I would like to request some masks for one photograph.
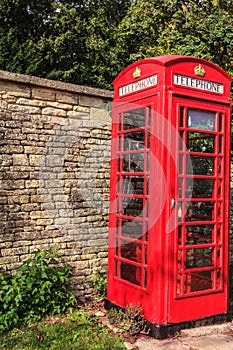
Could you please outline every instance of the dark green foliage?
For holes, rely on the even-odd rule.
[[[189,1],[173,0],[98,0],[94,1],[86,0],[43,0],[39,1],[25,0],[0,0],[0,69],[14,72],[27,74],[79,84],[103,88],[112,88],[111,83],[118,73],[130,63],[142,58],[168,54],[192,55],[208,59],[219,65],[233,75],[233,9],[231,0],[193,0]]]
[[[56,259],[60,256],[53,250],[48,251],[40,251],[34,252],[34,258],[26,260],[13,276],[6,273],[0,273],[0,333],[8,330],[13,327],[33,321],[41,319],[44,315],[51,315],[58,314],[65,311],[70,307],[74,306],[76,302],[75,297],[71,292],[68,284],[71,273],[71,269],[69,265],[58,266]]]
[[[121,350],[126,349],[121,339],[114,336],[107,327],[104,327],[91,313],[87,313],[82,310],[79,310],[67,317],[59,318],[49,318],[42,322],[19,329],[15,329],[0,337],[0,349],[5,349],[12,350],[16,349],[21,350],[49,350],[102,350]]]
[[[103,299],[106,297],[107,281],[107,275],[106,271],[98,270],[94,272],[93,277],[89,279],[89,281],[92,285],[97,295],[98,299]]]

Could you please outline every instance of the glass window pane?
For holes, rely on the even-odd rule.
[[[124,151],[132,151],[144,149],[145,139],[145,132],[144,130],[140,130],[140,131],[131,132],[126,134],[124,134]]]
[[[185,275],[185,282],[184,286],[185,288],[184,292],[187,293],[200,291],[210,289],[214,288],[213,287],[213,280],[212,275],[213,277],[213,272],[211,271],[198,271],[200,272],[196,272],[190,273]]]
[[[122,219],[122,236],[125,236],[139,240],[143,239],[142,238],[143,230],[143,224],[141,221],[135,220]]]
[[[220,132],[223,131],[223,115],[221,112],[219,115],[219,130]]]
[[[130,282],[136,285],[141,285],[141,276],[142,270],[141,268],[127,263],[121,262],[120,267],[120,276],[121,278]]]
[[[192,197],[193,198],[212,198],[213,190],[215,181],[211,179],[203,179],[191,178],[186,180],[186,198]]]
[[[199,175],[203,175],[210,176],[215,175],[213,174],[214,166],[214,160],[216,160],[212,157],[207,157],[195,156],[191,155],[189,160],[187,156],[187,174]]]
[[[180,127],[183,127],[184,125],[184,107],[180,107]]]
[[[123,215],[132,216],[137,217],[142,216],[143,212],[143,198],[133,198],[123,197],[122,210]]]
[[[143,172],[144,170],[144,153],[134,153],[130,154],[124,154],[123,159],[123,171],[126,172]]]
[[[144,270],[144,287],[146,290],[147,286],[147,270]]]
[[[142,245],[134,242],[130,242],[122,240],[121,241],[121,257],[126,259],[141,263],[142,261]]]
[[[139,109],[138,109],[130,111],[124,113],[124,122],[123,129],[126,130],[132,129],[135,128],[145,127],[145,114],[146,110],[145,108],[141,108]]]
[[[118,115],[118,125],[117,125],[118,127],[118,131],[120,131],[122,126],[122,115],[120,112]]]
[[[118,255],[119,254],[118,249],[118,239],[116,239],[115,242],[115,255]]]
[[[118,260],[116,260],[114,261],[115,267],[114,274],[116,278],[118,275]]]
[[[208,130],[212,131],[215,130],[215,121],[216,113],[209,111],[200,110],[194,109],[188,109],[188,127],[190,128],[202,130]]]
[[[218,149],[218,153],[221,154],[222,154],[223,150],[223,139],[221,135],[219,135]]]
[[[187,204],[186,221],[211,221],[213,218],[213,202],[190,202]]]
[[[148,237],[149,233],[148,224],[149,223],[145,222],[145,240],[148,241]]]
[[[206,248],[202,248],[188,249],[186,252],[186,268],[197,268],[208,267],[213,265],[212,253],[213,253],[214,248],[210,247],[204,247]]]
[[[117,171],[120,172],[121,170],[121,166],[122,158],[119,154],[118,156],[117,161]]]
[[[213,234],[214,226],[212,225],[194,225],[190,226],[187,226],[186,229],[186,244],[188,245],[207,244],[209,243],[210,245],[213,241]]]
[[[144,249],[145,248],[144,260],[144,264],[147,264],[148,262],[148,247],[145,245]]]
[[[213,153],[214,151],[214,147],[215,135],[208,134],[204,133],[193,132],[189,132],[187,136],[187,150],[190,152],[194,152]]]
[[[123,179],[123,194],[143,194],[144,190],[144,176],[124,176]]]

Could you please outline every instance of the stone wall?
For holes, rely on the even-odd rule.
[[[112,92],[10,73],[0,71],[0,267],[13,272],[34,250],[57,248],[61,256],[61,262],[69,263],[73,268],[74,273],[72,283],[78,295],[88,297],[92,291],[86,279],[98,268],[107,269],[107,231],[109,182],[110,138],[111,120],[110,115]],[[231,181],[231,203],[233,208],[233,181]],[[233,244],[231,243],[231,262],[233,261]],[[233,228],[233,213],[232,211],[230,228]],[[233,233],[231,229],[231,242],[233,241]]]
[[[10,271],[16,269],[33,251],[56,247],[61,255],[61,262],[69,263],[74,269],[72,284],[79,296],[89,296],[92,291],[86,280],[96,268],[107,267],[107,231],[111,119],[109,111],[113,94],[109,91],[84,87],[27,76],[13,74],[0,71],[0,267]]]

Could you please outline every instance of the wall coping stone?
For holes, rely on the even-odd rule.
[[[102,89],[85,86],[78,85],[70,83],[63,82],[55,80],[51,80],[43,78],[21,74],[8,72],[0,70],[0,80],[10,81],[16,83],[16,82],[21,83],[28,84],[45,88],[45,87],[49,88],[76,93],[79,93],[91,96],[96,96],[105,98],[109,99],[113,99],[113,91]]]

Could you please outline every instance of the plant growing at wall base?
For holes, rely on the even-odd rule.
[[[130,304],[126,309],[122,309],[114,308],[109,311],[108,316],[110,323],[114,324],[121,329],[123,330],[121,331],[128,334],[131,336],[135,336],[142,332],[146,333],[146,324],[142,314],[142,310],[140,306],[132,304]]]
[[[106,297],[107,283],[107,275],[106,271],[100,270],[96,270],[93,275],[89,280],[96,293],[97,297],[97,299],[101,300],[105,298]]]
[[[71,273],[71,267],[68,265],[58,266],[56,260],[59,256],[55,249],[47,251],[37,251],[33,253],[34,257],[25,261],[16,271],[16,275],[11,275],[5,272],[0,272],[0,333],[8,330],[16,326],[39,320],[46,315],[52,315],[61,313],[76,305],[76,301],[74,296],[68,283]]]

